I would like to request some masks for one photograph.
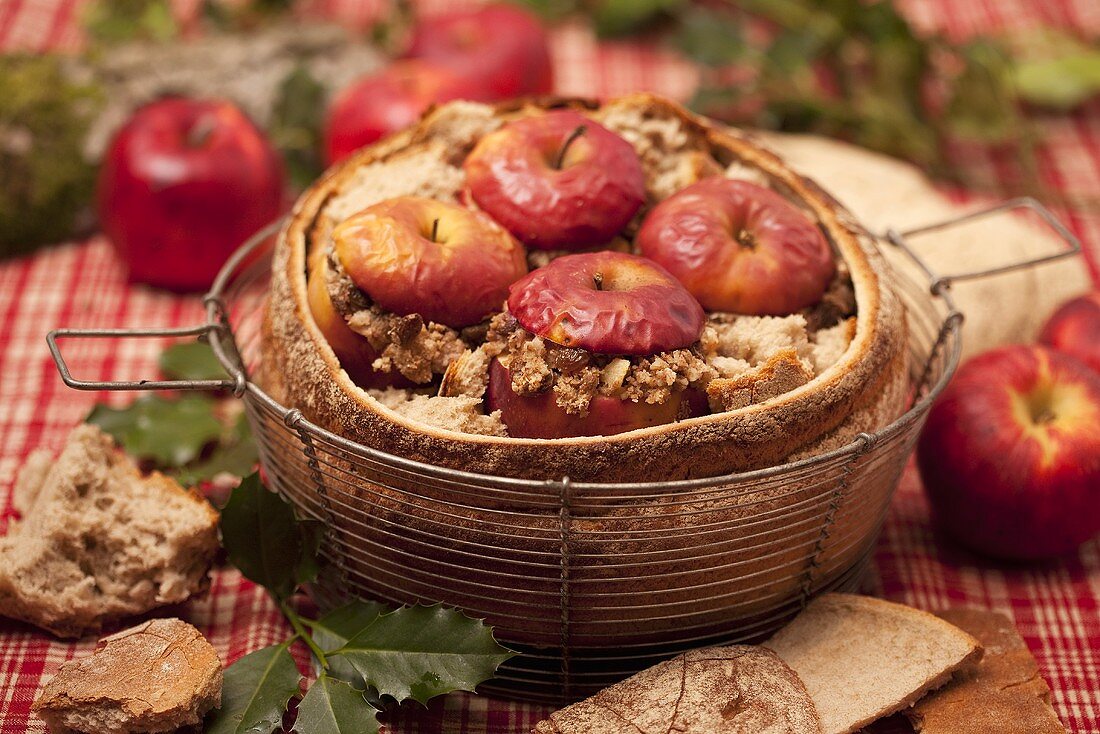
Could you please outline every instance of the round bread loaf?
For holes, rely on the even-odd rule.
[[[871,432],[895,419],[904,409],[908,374],[904,309],[890,287],[889,269],[872,239],[834,199],[744,134],[709,122],[664,99],[640,93],[599,105],[573,100],[517,102],[494,107],[458,102],[433,109],[417,126],[363,149],[332,170],[302,195],[276,244],[270,296],[264,321],[262,386],[278,401],[300,409],[305,417],[324,428],[388,453],[444,467],[509,477],[604,482],[668,480],[712,476],[776,465],[793,456],[805,456],[846,444],[861,432]],[[471,433],[390,408],[378,395],[359,388],[344,371],[310,312],[306,279],[339,215],[334,204],[353,187],[373,186],[376,191],[431,196],[446,187],[476,139],[510,120],[558,107],[572,107],[599,120],[633,115],[643,126],[674,125],[688,141],[688,152],[662,158],[662,150],[646,150],[642,157],[652,189],[668,185],[666,180],[695,165],[694,154],[727,167],[738,167],[788,198],[817,222],[850,277],[856,308],[852,339],[838,360],[806,383],[780,395],[736,409],[610,436],[557,439],[526,439]],[[441,164],[441,174],[402,185],[401,168]],[[469,410],[471,399],[450,405],[439,399],[439,411]]]

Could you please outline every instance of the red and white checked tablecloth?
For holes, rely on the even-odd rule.
[[[983,561],[934,538],[916,473],[910,468],[903,478],[879,544],[872,590],[888,598],[928,609],[965,605],[1003,610],[1012,616],[1053,689],[1055,706],[1069,731],[1100,733],[1100,543],[1088,543],[1073,557],[1044,566],[1006,566]],[[119,398],[70,391],[63,386],[46,351],[44,333],[56,326],[97,327],[169,326],[200,323],[199,301],[126,285],[121,265],[101,237],[87,242],[52,247],[28,258],[0,265],[0,533],[14,515],[8,497],[19,464],[34,447],[59,445],[72,425],[81,420],[96,400]],[[560,93],[603,96],[646,88],[681,98],[689,94],[696,77],[692,66],[669,54],[635,44],[597,44],[585,27],[569,26],[556,30],[552,43]],[[1040,176],[1069,203],[1058,211],[1085,242],[1094,278],[1100,279],[1100,105],[1096,102],[1072,115],[1041,119]],[[1100,35],[1099,0],[905,0],[904,9],[921,28],[957,36],[1044,24]],[[199,626],[227,663],[256,648],[284,639],[290,630],[265,594],[230,568],[215,571],[210,595],[172,610]],[[60,642],[28,626],[0,620],[0,732],[45,732],[45,726],[28,712],[35,693],[63,661],[90,651],[94,641]],[[524,733],[546,713],[545,709],[462,694],[436,699],[426,711],[412,706],[389,717],[392,732]],[[0,0],[0,50],[74,48],[81,42],[73,21],[82,0]],[[85,341],[67,347],[82,375],[100,379],[152,376],[161,345],[155,341]],[[385,11],[385,3],[368,0],[314,0],[320,11],[351,22],[365,22]],[[1001,168],[994,156],[967,150],[967,165],[985,169],[995,180]],[[425,13],[456,4],[445,0],[420,3]]]

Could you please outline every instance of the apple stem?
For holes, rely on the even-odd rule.
[[[737,242],[744,248],[752,250],[755,250],[756,244],[755,236],[751,232],[746,229],[742,229],[737,233],[736,238]]]
[[[435,218],[433,221],[432,226],[430,238],[432,242],[437,242],[438,227],[439,223],[439,218]]]
[[[215,118],[211,115],[203,115],[189,129],[187,135],[187,143],[189,147],[194,148],[202,147],[208,140],[215,129],[217,122]]]
[[[596,291],[602,291],[603,281],[603,277],[601,273],[594,273],[593,278],[594,283]]]
[[[575,128],[563,142],[556,157],[554,168],[560,170],[562,167],[563,161],[569,147],[576,139],[585,134],[587,130],[587,126],[582,124]]]

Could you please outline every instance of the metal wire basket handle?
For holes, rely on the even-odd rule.
[[[232,273],[255,249],[282,226],[284,219],[280,219],[266,226],[250,238],[225,265],[209,292],[203,299],[207,312],[207,322],[198,326],[174,328],[89,329],[61,328],[52,330],[46,335],[50,352],[64,383],[73,389],[116,391],[182,390],[229,390],[239,398],[247,388],[248,378],[238,356],[226,352],[223,339],[219,338],[228,327],[226,310],[221,294]],[[1079,254],[1082,249],[1079,239],[1043,204],[1031,197],[1021,197],[946,220],[904,230],[889,229],[874,236],[903,252],[927,277],[932,295],[943,299],[949,310],[944,326],[959,324],[964,315],[956,309],[948,290],[954,282],[975,279],[1028,268]],[[82,380],[73,377],[58,343],[61,338],[142,338],[168,336],[206,338],[230,377],[224,380],[148,380],[108,381]],[[911,238],[937,232],[1016,209],[1025,209],[1035,212],[1069,247],[1064,250],[982,270],[948,274],[939,274],[908,242]]]

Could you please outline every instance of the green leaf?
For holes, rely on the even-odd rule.
[[[213,400],[200,395],[187,395],[174,400],[157,396],[150,396],[139,399],[126,408],[116,409],[101,404],[95,406],[87,417],[85,422],[97,425],[112,436],[131,454],[138,458],[151,460],[161,467],[180,467],[197,458],[205,446],[219,438],[223,430],[222,424],[212,415]]]
[[[301,677],[288,650],[289,642],[260,649],[241,658],[225,670],[221,706],[206,719],[204,731],[208,734],[269,734],[280,725],[289,699],[298,693]]]
[[[321,158],[322,118],[326,107],[324,86],[314,78],[305,64],[299,63],[281,82],[273,107],[268,133],[275,146],[283,155],[292,184],[299,189],[305,188],[324,170]]]
[[[252,474],[244,479],[232,493],[221,513],[222,542],[231,563],[237,567],[245,577],[265,587],[279,600],[285,600],[293,594],[302,573],[303,558],[311,550],[306,547],[292,507],[275,493],[268,490],[261,483],[257,474]]]
[[[603,37],[623,36],[637,31],[679,9],[685,4],[686,0],[599,0],[593,11],[593,19],[597,34]]]
[[[218,444],[209,455],[182,468],[176,475],[177,480],[185,486],[193,486],[225,473],[238,477],[243,477],[253,472],[258,462],[258,450],[252,434],[250,425],[245,414],[241,414],[232,430],[223,434]]]
[[[423,703],[432,697],[457,690],[473,691],[477,684],[493,676],[497,667],[513,655],[494,640],[491,629],[478,620],[467,617],[457,610],[436,606],[431,607],[415,606],[402,608],[380,616],[341,647],[331,653],[330,658],[344,657],[379,694],[390,696],[400,701],[410,698]]]
[[[955,81],[952,96],[947,109],[947,122],[951,130],[959,136],[976,140],[999,143],[1018,138],[1021,122],[1015,104],[1011,80],[1011,62],[1004,49],[994,42],[978,38],[960,47],[960,53],[965,69]]]
[[[391,610],[381,603],[356,600],[333,610],[319,620],[310,623],[313,640],[326,654],[344,646],[348,641],[375,621],[382,614]],[[338,656],[328,658],[329,667],[328,674],[354,685],[365,685],[362,677],[345,657]]]
[[[194,341],[175,344],[167,348],[159,357],[159,369],[166,378],[184,380],[219,380],[227,378],[227,373],[221,365],[208,343],[201,341]]]
[[[347,683],[322,674],[311,687],[298,705],[295,731],[305,734],[373,734],[379,731],[379,724],[376,717],[377,711],[366,702],[362,692],[355,689]]]
[[[1030,103],[1062,110],[1070,110],[1100,94],[1100,49],[1057,58],[1019,62],[1015,70],[1015,84],[1020,97]]]
[[[692,6],[682,17],[676,39],[676,45],[689,58],[709,66],[722,66],[744,60],[751,55],[751,49],[747,43],[741,22],[733,14],[702,6]]]

